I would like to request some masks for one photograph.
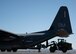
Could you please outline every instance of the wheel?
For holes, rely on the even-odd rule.
[[[41,52],[39,48],[38,51],[39,52]]]
[[[1,49],[1,52],[5,52],[5,49]]]
[[[7,49],[7,52],[11,52],[11,49]]]
[[[18,49],[13,49],[13,52],[16,52],[17,50]]]
[[[49,51],[50,49],[50,52],[53,52],[54,53],[56,49],[54,47],[50,47]]]
[[[67,51],[66,47],[65,49],[64,47],[62,50],[63,53],[66,53]]]
[[[51,52],[55,52],[55,49],[51,48],[50,51]]]
[[[67,52],[67,48],[66,47],[62,47],[61,49],[63,53],[66,53]]]
[[[63,45],[61,48],[62,52],[65,53],[67,52],[68,48],[66,45]]]

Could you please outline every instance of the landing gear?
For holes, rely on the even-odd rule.
[[[7,50],[7,52],[12,52],[10,51],[16,52],[17,50],[18,49],[1,49],[1,52],[5,52],[5,50]]]
[[[38,49],[38,52],[41,52],[41,49]]]
[[[17,49],[13,49],[13,52],[17,52]]]
[[[38,51],[38,52],[42,52],[40,51],[41,49],[41,44],[39,44],[37,45]]]
[[[5,49],[1,49],[1,52],[5,52]]]
[[[11,52],[11,49],[7,49],[7,52]]]

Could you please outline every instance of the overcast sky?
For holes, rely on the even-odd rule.
[[[70,37],[66,38],[67,41],[73,43],[73,48],[76,49],[76,16],[75,18],[76,14],[76,0],[0,0],[0,29],[2,29],[10,32],[19,34],[19,33],[21,34],[22,32],[22,34],[27,32],[28,33],[40,31],[44,30],[48,30],[50,27],[58,11],[61,5],[62,6],[67,6],[68,8],[71,21],[71,23],[73,31],[74,34],[70,35]],[[55,37],[57,38],[55,38],[51,40],[56,40],[60,37]]]

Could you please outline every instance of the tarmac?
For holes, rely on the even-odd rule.
[[[42,49],[41,52],[38,52],[38,50],[31,50],[27,49],[29,50],[19,50],[16,52],[11,52],[13,51],[9,52],[6,52],[8,51],[2,52],[0,50],[0,54],[76,54],[76,50],[69,50],[65,53],[64,53],[61,51],[57,50],[53,53],[50,53],[48,49]]]

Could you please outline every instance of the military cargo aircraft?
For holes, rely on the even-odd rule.
[[[48,44],[48,40],[53,38],[57,36],[60,37],[68,37],[71,33],[72,35],[72,30],[70,20],[68,9],[66,6],[61,6],[53,22],[51,26],[48,30],[38,32],[30,33],[28,35],[28,33],[24,35],[13,34],[13,33],[0,29],[0,49],[3,53],[6,49],[9,53],[11,50],[15,52],[19,49],[38,49],[40,52],[41,47],[43,47],[47,48],[49,45]],[[46,41],[46,46],[40,44],[44,42]]]

